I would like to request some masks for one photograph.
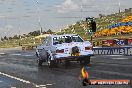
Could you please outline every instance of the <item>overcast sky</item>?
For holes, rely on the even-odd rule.
[[[122,10],[132,8],[131,2],[132,4],[132,0],[0,0],[0,37],[3,36],[8,35],[21,34],[26,33],[37,30],[40,28],[39,23],[39,17],[40,19],[40,24],[45,32],[46,31],[49,29],[53,30],[54,31],[59,30],[59,29],[64,27],[69,24],[75,23],[75,22],[80,20],[85,17],[98,17],[98,14],[109,14],[113,13],[118,12],[119,8],[119,4],[121,9]],[[82,6],[82,10],[81,8]]]

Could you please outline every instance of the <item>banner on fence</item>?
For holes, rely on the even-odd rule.
[[[105,47],[101,48],[103,47],[97,48],[93,48],[94,54],[97,55],[132,55],[132,46],[128,47]]]
[[[132,22],[120,22],[115,24],[114,24],[109,27],[109,29],[122,26],[132,26]]]

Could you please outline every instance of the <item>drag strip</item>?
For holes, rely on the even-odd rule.
[[[0,88],[9,88],[13,87],[20,88],[84,88],[81,83],[83,82],[78,78],[81,76],[81,70],[83,66],[78,63],[74,62],[73,63],[72,61],[70,65],[66,67],[62,64],[61,64],[56,68],[48,68],[47,64],[45,62],[42,67],[38,67],[37,62],[36,63],[37,58],[34,53],[36,52],[34,51],[17,51],[4,52],[7,54],[3,55],[0,55]],[[131,56],[115,55],[96,55],[92,57],[91,58],[91,66],[85,66],[85,67],[89,73],[89,78],[92,79],[127,79],[132,78],[131,74],[132,74],[131,68],[132,68]],[[89,87],[91,88],[131,88],[127,86],[109,86],[111,87],[105,86],[99,86],[101,87],[95,86]],[[129,58],[127,59],[111,59],[113,58]],[[11,80],[11,84],[10,82]]]

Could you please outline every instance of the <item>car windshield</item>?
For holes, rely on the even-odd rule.
[[[73,35],[75,36],[68,36],[54,37],[53,40],[53,45],[65,43],[76,42],[83,42],[83,40],[77,35]]]

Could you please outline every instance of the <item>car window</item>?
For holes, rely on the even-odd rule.
[[[76,42],[83,42],[83,41],[79,36],[75,35],[76,36],[67,36],[55,37],[53,39],[53,45],[65,43]]]
[[[83,42],[83,40],[78,36],[72,36],[71,38],[73,42]]]
[[[54,37],[53,40],[53,45],[60,44],[64,43],[64,39],[65,40],[63,36],[61,37]]]

